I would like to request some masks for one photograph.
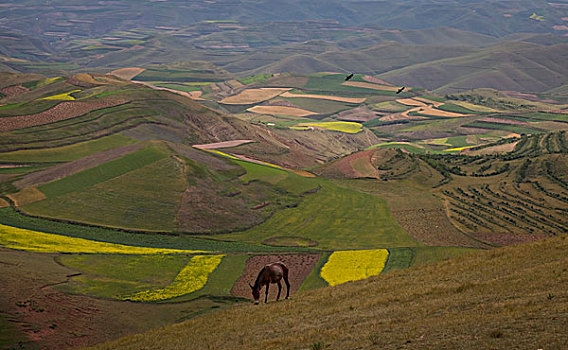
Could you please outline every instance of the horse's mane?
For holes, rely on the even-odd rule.
[[[254,286],[259,286],[259,283],[262,275],[266,267],[266,266],[262,268],[259,273],[256,279]]]

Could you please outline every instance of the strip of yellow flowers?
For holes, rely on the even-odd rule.
[[[201,255],[193,257],[187,265],[181,270],[172,283],[164,288],[139,292],[122,297],[123,300],[139,301],[144,302],[158,301],[165,300],[191,293],[204,287],[208,279],[209,274],[215,270],[225,255]]]
[[[76,99],[70,94],[81,91],[80,89],[76,89],[78,90],[73,90],[69,92],[56,95],[54,95],[42,98],[42,100],[69,100],[71,101]]]
[[[321,269],[320,275],[329,285],[333,286],[351,281],[361,280],[381,273],[385,266],[389,253],[387,249],[378,249],[374,250],[337,251],[335,251],[330,256],[327,262]]]
[[[83,253],[116,254],[181,254],[208,253],[204,251],[141,247],[97,241],[79,238],[28,230],[0,224],[0,246],[12,249],[43,253]]]

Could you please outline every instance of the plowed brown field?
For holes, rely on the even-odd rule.
[[[303,109],[291,107],[281,106],[255,106],[246,110],[248,111],[260,114],[280,115],[293,116],[299,117],[313,115],[317,114],[317,113]]]
[[[20,85],[14,85],[16,86],[12,86],[6,87],[0,90],[0,92],[7,96],[8,97],[16,96],[24,93],[28,91],[29,91],[29,89]]]
[[[259,88],[257,89],[246,89],[242,91],[236,95],[227,97],[220,101],[220,103],[227,104],[249,104],[258,103],[275,97],[281,94],[286,91],[290,90],[292,88]]]
[[[247,260],[245,269],[243,273],[235,283],[231,291],[231,295],[252,299],[251,290],[248,284],[254,284],[260,270],[266,265],[273,262],[282,261],[289,269],[289,281],[291,285],[291,289],[290,296],[293,297],[293,293],[297,291],[306,277],[312,270],[319,259],[319,254],[297,254],[295,255],[275,255],[253,256]],[[277,296],[278,288],[276,284],[271,284],[269,288],[269,302],[274,302]],[[282,290],[281,299],[286,296],[286,286],[282,280]],[[265,291],[261,290],[261,299],[263,300]]]
[[[146,70],[143,68],[131,67],[133,68],[123,68],[111,71],[110,74],[114,75],[126,80],[130,80],[144,71]]]
[[[378,78],[367,75],[368,76],[364,76],[363,79],[369,82],[378,84],[387,85],[393,85],[385,81]]]
[[[281,95],[282,97],[299,98],[303,98],[322,99],[336,101],[340,102],[355,103],[361,103],[365,102],[366,98],[353,98],[336,96],[328,95],[306,94],[296,94],[288,92],[286,92]]]
[[[59,121],[77,117],[94,110],[115,106],[127,102],[123,100],[114,100],[107,99],[98,101],[82,102],[75,101],[69,102],[63,102],[46,111],[35,114],[0,118],[0,131],[8,131],[52,123]]]
[[[355,81],[347,81],[341,84],[347,86],[348,86],[365,88],[370,89],[386,91],[397,91],[399,87],[395,87],[386,85],[380,85],[372,83],[361,82]]]
[[[226,148],[235,147],[244,144],[252,142],[255,142],[252,140],[233,140],[231,141],[226,141],[214,143],[205,144],[193,145],[194,148],[203,149],[205,150],[212,149]]]

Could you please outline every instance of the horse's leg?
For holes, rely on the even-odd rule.
[[[267,283],[266,286],[265,300],[265,304],[267,303],[267,299],[269,291],[269,287],[270,283]]]
[[[278,301],[280,297],[282,286],[280,281],[277,282],[278,288],[278,292],[277,296],[276,301]]]
[[[288,280],[288,268],[283,268],[283,277],[287,288],[287,292],[286,299],[290,298],[289,297],[290,288],[290,284]]]

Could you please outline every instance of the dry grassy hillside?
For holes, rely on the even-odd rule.
[[[472,254],[463,258],[392,273],[353,283],[292,295],[292,300],[258,306],[246,305],[196,318],[180,324],[123,339],[96,347],[102,349],[240,349],[248,348],[279,349],[525,349],[565,349],[568,324],[568,255],[568,240],[566,236],[527,244]]]

